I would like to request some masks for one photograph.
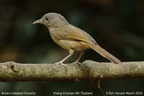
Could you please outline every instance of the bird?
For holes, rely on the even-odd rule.
[[[50,33],[50,35],[54,42],[63,48],[69,51],[69,53],[65,58],[58,62],[55,63],[58,64],[64,65],[64,61],[65,61],[74,54],[75,51],[79,51],[80,53],[79,57],[78,58],[74,63],[80,62],[79,61],[83,54],[86,49],[92,49],[98,53],[105,58],[111,61],[112,63],[117,64],[121,64],[121,61],[114,56],[98,45],[98,44],[88,33],[81,29],[69,23],[61,14],[53,12],[51,12],[44,15],[39,19],[33,22],[33,24],[37,24],[37,23],[45,25],[48,29]]]

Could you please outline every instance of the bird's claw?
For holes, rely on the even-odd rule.
[[[80,64],[80,62],[79,61],[75,61],[75,62],[72,63],[74,64]]]
[[[67,65],[62,62],[58,62],[54,63],[56,64],[59,65],[57,64],[67,67],[65,66]]]

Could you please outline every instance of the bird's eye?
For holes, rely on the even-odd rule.
[[[45,19],[45,20],[49,20],[47,16]]]

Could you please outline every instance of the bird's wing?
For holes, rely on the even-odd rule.
[[[80,29],[72,25],[66,25],[64,29],[58,29],[64,31],[62,33],[64,34],[59,34],[60,33],[62,32],[57,33],[58,34],[60,35],[57,35],[61,37],[61,39],[74,40],[78,41],[82,41],[93,44],[97,44],[95,40],[87,33]]]

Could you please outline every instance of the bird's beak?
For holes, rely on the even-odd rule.
[[[33,24],[37,24],[38,23],[43,24],[43,20],[41,19],[34,21]]]

